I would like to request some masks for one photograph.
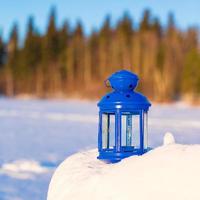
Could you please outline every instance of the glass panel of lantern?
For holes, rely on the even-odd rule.
[[[140,118],[139,114],[123,113],[122,116],[122,146],[121,144],[123,151],[132,151],[135,147],[136,149],[140,148]]]
[[[113,149],[115,145],[115,115],[113,114],[109,114],[106,113],[102,114],[102,148],[107,150],[109,149]]]

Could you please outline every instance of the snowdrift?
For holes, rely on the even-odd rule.
[[[52,178],[49,188],[47,200],[113,200],[134,200],[132,199],[147,200],[196,200],[200,200],[200,145],[187,145],[175,144],[173,137],[168,133],[165,138],[164,145],[153,150],[142,156],[134,156],[126,159],[116,164],[106,164],[96,159],[97,155],[97,151],[96,149],[84,152],[78,153],[66,159],[58,168]]]
[[[29,179],[34,179],[36,174],[37,175],[38,175],[50,172],[51,170],[45,166],[42,166],[39,162],[32,160],[17,160],[10,163],[4,163],[0,168],[0,175],[6,175],[13,178],[18,179],[24,180]]]

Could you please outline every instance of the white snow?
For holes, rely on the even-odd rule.
[[[70,113],[60,113],[52,112],[46,113],[29,111],[25,111],[7,110],[2,110],[1,108],[0,113],[0,117],[20,118],[24,118],[24,117],[32,119],[50,120],[55,121],[68,121],[86,123],[97,123],[98,121],[97,115],[92,115],[86,114],[86,115]]]
[[[32,160],[16,160],[16,161],[9,163],[4,163],[0,169],[0,174],[4,174],[11,177],[18,179],[33,179],[34,177],[34,175],[46,173],[50,171],[50,169],[40,165],[41,164],[36,161]]]
[[[49,188],[47,200],[64,200],[68,199],[79,200],[131,200],[135,199],[144,200],[199,200],[200,198],[199,186],[200,174],[200,145],[187,145],[175,144],[171,133],[167,133],[164,139],[164,145],[153,150],[141,156],[132,156],[116,164],[106,164],[96,159],[97,153],[97,149],[75,154],[65,160],[58,168],[52,178]]]
[[[72,100],[28,100],[5,98],[0,98],[0,169],[5,172],[0,173],[0,200],[12,200],[16,199],[25,200],[46,200],[46,195],[53,170],[66,158],[75,153],[83,150],[96,148],[97,144],[98,116],[98,109],[95,102]],[[200,107],[195,107],[183,104],[179,105],[175,104],[168,104],[162,105],[153,103],[149,113],[149,145],[154,148],[162,145],[164,134],[169,131],[174,134],[177,143],[186,144],[200,144]],[[35,161],[39,167],[48,169],[48,172],[42,173],[29,172],[21,170],[14,172],[3,168],[6,164],[19,165],[14,162],[22,160],[29,162]],[[80,169],[78,165],[76,170]],[[95,167],[94,174],[97,169]],[[173,144],[168,146],[174,146]]]
[[[168,132],[167,132],[164,137],[163,141],[163,145],[175,144],[173,143],[175,143],[175,139],[172,133]]]

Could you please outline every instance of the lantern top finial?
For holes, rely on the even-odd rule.
[[[125,70],[120,70],[111,75],[107,80],[108,80],[110,84],[113,89],[119,92],[131,91],[134,90],[137,85],[139,79],[137,75],[129,71]]]

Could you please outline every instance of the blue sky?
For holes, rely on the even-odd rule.
[[[33,15],[35,18],[35,22],[40,31],[44,32],[47,22],[47,18],[49,14],[49,11],[52,5],[56,6],[58,15],[58,24],[62,23],[64,19],[68,19],[73,26],[76,21],[80,19],[84,26],[85,31],[89,33],[93,26],[94,27],[98,28],[102,23],[106,15],[109,14],[112,16],[113,23],[122,15],[124,11],[128,11],[135,21],[138,22],[142,15],[142,11],[146,8],[150,8],[154,16],[158,16],[163,23],[166,23],[167,16],[169,12],[173,12],[175,16],[176,21],[179,27],[184,28],[192,25],[196,25],[200,26],[200,1],[196,0],[168,0],[164,1],[158,0],[70,0],[72,1],[66,0],[7,0],[0,0],[0,29],[3,30],[3,35],[7,40],[13,22],[18,22],[20,30],[21,38],[24,34],[28,16]]]

